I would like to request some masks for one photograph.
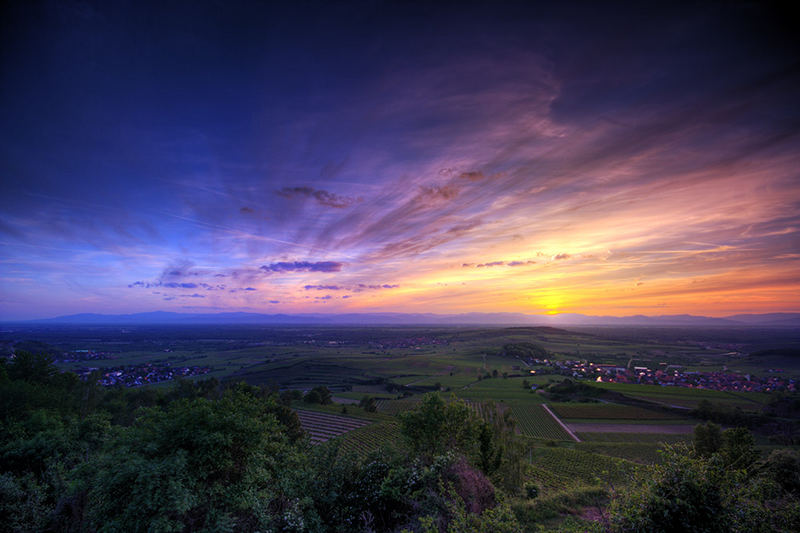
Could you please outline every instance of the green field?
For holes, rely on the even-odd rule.
[[[524,435],[538,439],[553,440],[573,440],[570,436],[540,404],[535,404],[527,402],[515,402],[511,404],[511,410],[514,417],[517,421],[520,432]]]
[[[637,420],[672,419],[676,418],[674,414],[642,408],[634,406],[605,403],[553,403],[549,405],[553,411],[562,419],[614,419]]]
[[[646,433],[621,433],[605,432],[601,433],[577,432],[578,437],[585,442],[594,442],[647,443],[668,443],[681,442],[691,438],[691,435],[668,434]]]

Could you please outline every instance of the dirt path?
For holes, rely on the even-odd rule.
[[[546,404],[542,404],[542,406],[561,427],[577,442],[581,442],[581,441],[574,432],[557,417],[550,409]]]

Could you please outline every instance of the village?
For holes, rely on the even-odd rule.
[[[99,369],[88,367],[75,370],[82,378],[87,379],[99,371],[98,385],[109,387],[113,386],[134,387],[149,384],[169,381],[180,378],[207,374],[212,369],[204,366],[172,367],[167,364],[162,365],[142,364]]]
[[[761,377],[749,374],[741,374],[724,371],[705,372],[695,371],[685,371],[681,365],[669,364],[665,362],[659,363],[659,368],[654,369],[644,366],[635,366],[631,368],[614,364],[603,364],[577,360],[567,360],[533,359],[528,363],[545,366],[552,372],[577,378],[585,378],[604,383],[624,383],[682,387],[723,391],[764,392],[794,392],[798,389],[795,379],[775,376]],[[770,369],[769,372],[776,374],[782,373],[782,369]],[[539,370],[531,370],[530,374],[537,374]]]

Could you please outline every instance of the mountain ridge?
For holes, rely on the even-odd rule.
[[[155,311],[142,313],[118,314],[83,313],[43,319],[5,322],[32,325],[158,325],[222,324],[329,325],[531,325],[560,326],[678,326],[779,327],[800,327],[800,313],[741,314],[722,317],[709,317],[689,314],[667,315],[598,316],[570,313],[547,315],[530,315],[522,313],[481,313],[477,312],[454,314],[418,313],[355,313],[335,314],[313,313],[289,314],[271,314],[240,312],[202,313],[181,313],[165,311]]]

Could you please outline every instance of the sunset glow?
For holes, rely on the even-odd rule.
[[[334,8],[325,13],[262,7],[196,7],[162,12],[160,22],[96,8],[18,4],[8,38],[17,46],[4,53],[2,172],[0,223],[0,319],[25,319],[83,312],[124,313],[162,309],[181,312],[254,311],[269,313],[392,311],[450,313],[474,312],[581,313],[596,315],[728,314],[800,311],[800,154],[797,63],[791,49],[757,25],[769,14],[693,7],[656,14],[630,13],[615,18],[587,7],[569,16],[557,10],[532,12],[509,3],[506,9],[472,6],[468,17],[430,7],[421,15],[409,7]],[[234,18],[244,28],[237,36],[218,30]],[[136,35],[152,36],[142,45]]]

